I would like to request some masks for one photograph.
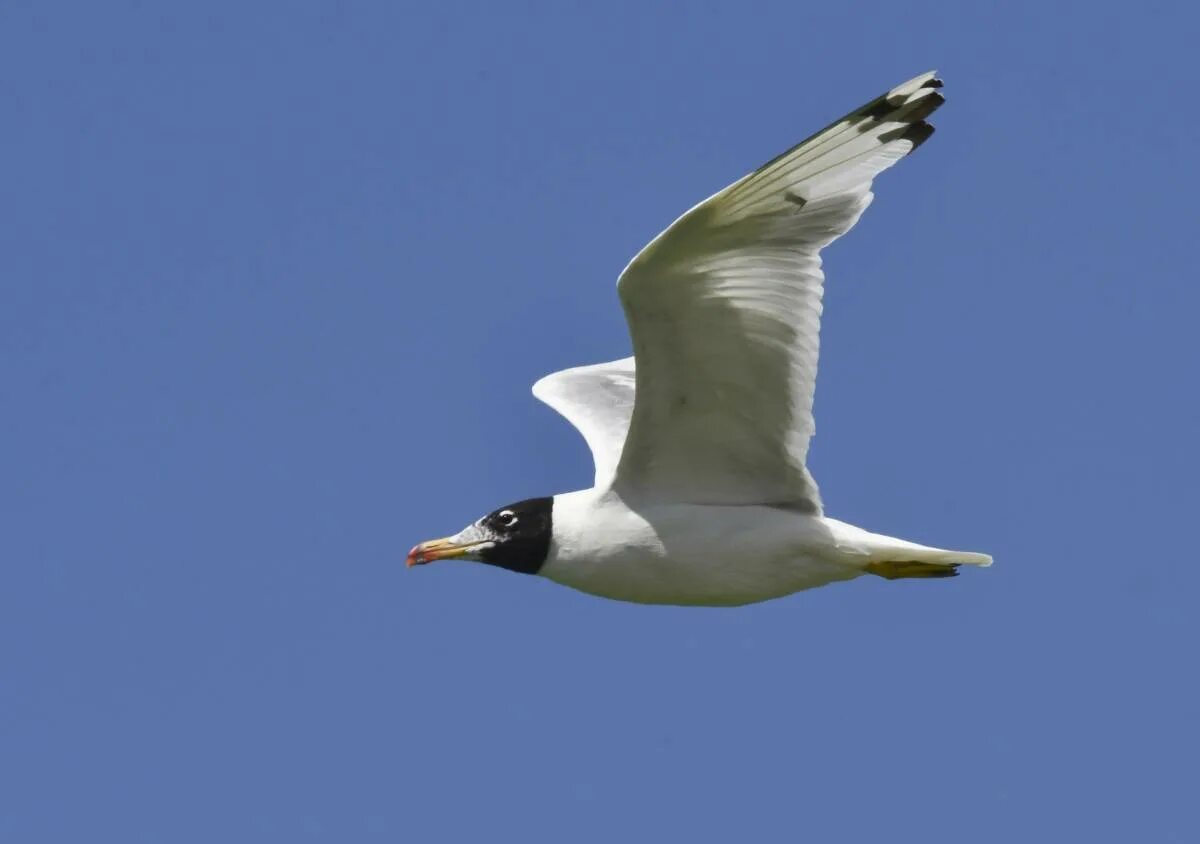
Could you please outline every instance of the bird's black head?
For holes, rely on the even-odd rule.
[[[442,559],[465,559],[478,561],[521,573],[536,574],[544,563],[549,552],[552,530],[553,498],[545,497],[521,501],[498,509],[484,516],[454,536],[422,543],[414,547],[408,556],[408,566],[423,564]]]

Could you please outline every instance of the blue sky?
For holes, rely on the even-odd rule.
[[[24,842],[805,840],[809,842],[1195,841],[1197,562],[1190,548],[1197,503],[1196,200],[1195,13],[1179,4],[536,4],[15,2],[7,4],[0,41],[5,120],[0,239],[0,560],[0,839]],[[935,66],[947,81],[934,139],[877,183],[877,201],[853,233],[830,249],[813,468],[832,516],[919,541],[991,551],[998,564],[946,582],[855,581],[740,610],[649,608],[602,601],[539,580],[466,564],[404,570],[405,550],[513,499],[587,486],[590,458],[572,430],[528,393],[542,373],[627,354],[628,340],[612,284],[629,257],[682,210],[885,88]]]

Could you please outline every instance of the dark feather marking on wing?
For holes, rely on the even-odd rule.
[[[912,144],[912,148],[908,154],[912,153],[934,133],[935,127],[928,123],[921,122],[895,129],[880,136],[880,140],[885,143],[900,139],[909,140]]]
[[[886,117],[903,107],[903,103],[896,103],[889,100],[890,91],[881,95],[842,119],[852,123],[860,121],[854,128],[860,133],[872,130]],[[755,169],[754,174],[761,173],[838,124],[833,123],[795,144]],[[928,111],[924,111],[924,106],[904,118],[906,122],[922,120],[946,100],[940,93],[927,98],[932,101]],[[939,78],[933,78],[923,84],[920,88],[941,88],[944,84]],[[921,140],[928,138],[928,133]],[[919,145],[919,140],[914,146]]]

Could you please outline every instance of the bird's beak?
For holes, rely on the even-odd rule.
[[[472,526],[454,536],[422,542],[411,549],[407,556],[407,567],[445,559],[476,558],[478,553],[493,546],[494,542],[484,537],[478,527]]]
[[[442,538],[421,543],[413,547],[407,555],[407,567],[428,563],[437,560],[458,558],[468,554],[471,546],[455,544],[451,538]]]

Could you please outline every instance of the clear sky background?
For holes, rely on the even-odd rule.
[[[474,3],[8,3],[0,20],[0,168],[0,840],[16,842],[666,841],[1197,841],[1197,426],[1197,14],[1182,3]],[[855,581],[736,611],[642,607],[599,600],[540,580],[464,563],[404,570],[406,549],[512,500],[590,485],[590,456],[571,428],[530,396],[530,383],[549,371],[629,353],[613,282],[630,256],[685,208],[890,86],[935,66],[947,82],[935,138],[876,183],[877,200],[856,229],[826,253],[828,281],[812,466],[832,516],[914,540],[993,552],[997,565],[945,582]]]

